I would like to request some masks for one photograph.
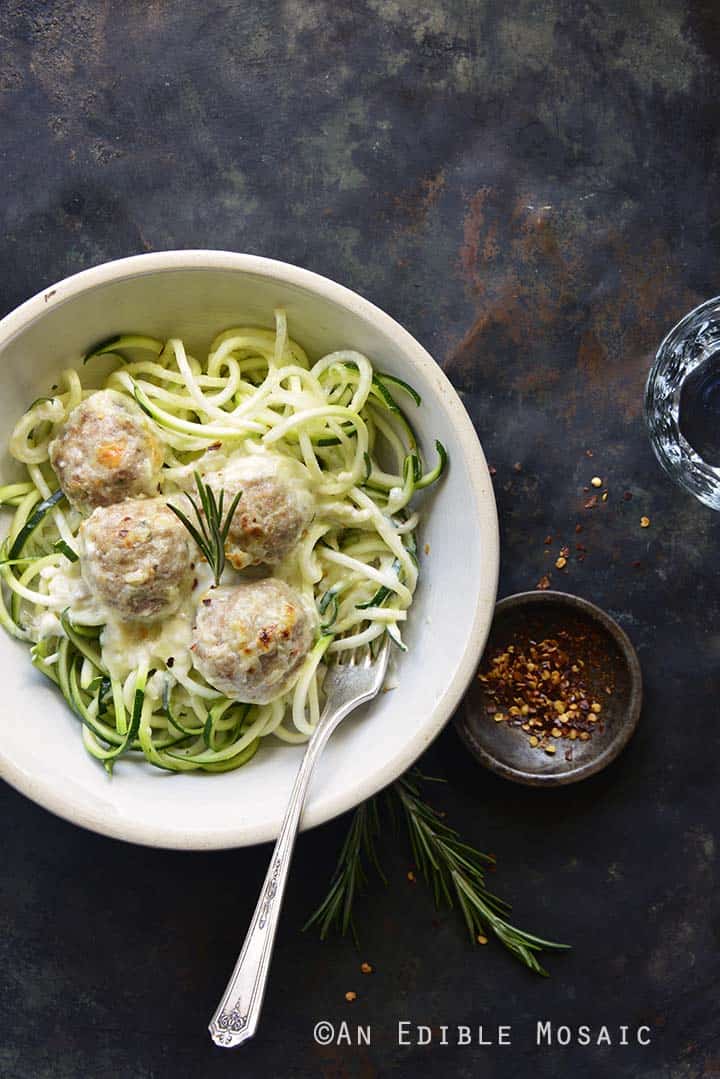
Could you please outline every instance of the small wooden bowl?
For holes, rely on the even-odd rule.
[[[637,726],[642,705],[642,678],[638,658],[628,637],[615,621],[594,604],[575,596],[553,591],[532,591],[507,597],[497,604],[485,654],[489,656],[513,643],[517,646],[528,646],[531,639],[538,642],[563,630],[582,640],[572,653],[584,661],[583,678],[593,698],[602,703],[602,720],[588,741],[561,739],[552,740],[557,752],[552,756],[529,744],[526,732],[505,722],[494,722],[492,713],[497,709],[478,677],[474,678],[454,723],[464,744],[482,764],[504,777],[526,785],[548,787],[576,782],[605,768],[624,748]],[[610,685],[613,693],[605,692]]]

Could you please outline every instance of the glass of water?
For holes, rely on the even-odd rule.
[[[645,398],[645,413],[653,450],[666,472],[704,503],[716,510],[720,508],[720,296],[703,303],[683,317],[670,331],[660,345],[647,382]]]

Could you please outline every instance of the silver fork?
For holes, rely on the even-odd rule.
[[[209,1026],[212,1039],[218,1046],[232,1048],[250,1039],[255,1033],[260,1016],[285,887],[300,819],[313,769],[331,734],[351,711],[374,698],[382,686],[387,666],[389,645],[387,637],[374,661],[367,647],[342,662],[338,661],[328,669],[323,687],[328,698],[317,726],[308,743],[288,804],[270,864],[246,938],[232,975]]]

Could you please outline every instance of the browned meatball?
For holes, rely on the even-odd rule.
[[[124,620],[158,620],[173,614],[192,586],[191,543],[186,530],[162,499],[129,499],[108,507],[98,507],[82,525],[80,531],[80,551],[82,574],[92,593],[100,598],[108,609]]]
[[[70,503],[83,513],[90,513],[95,507],[109,505],[128,497],[156,494],[163,455],[161,445],[142,412],[132,399],[114,390],[103,390],[93,394],[72,410],[62,428],[49,447],[50,462]]]
[[[211,473],[206,476],[206,484],[215,491],[225,489],[225,505],[229,506],[238,491],[243,492],[233,517],[226,544],[227,558],[238,571],[250,565],[275,565],[284,559],[295,547],[313,516],[313,500],[308,488],[292,471],[292,462],[276,454],[233,457],[221,472]]]
[[[242,583],[236,586],[211,589],[201,598],[195,621],[192,650],[196,667],[210,685],[231,698],[250,703],[265,704],[285,692],[313,643],[314,623],[299,594],[283,581],[275,578],[267,578],[259,581]]]

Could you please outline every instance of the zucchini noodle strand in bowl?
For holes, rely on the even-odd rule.
[[[385,634],[403,651],[402,628],[413,600],[419,571],[414,496],[440,478],[448,460],[438,441],[436,464],[426,467],[410,415],[422,402],[411,385],[374,369],[370,359],[353,350],[341,349],[313,362],[288,333],[285,311],[277,310],[274,330],[240,326],[218,334],[204,360],[192,356],[178,336],[165,342],[139,334],[117,335],[86,354],[81,372],[64,369],[54,393],[33,402],[11,433],[10,452],[24,467],[24,478],[0,487],[0,504],[15,511],[0,552],[0,623],[9,634],[30,645],[32,664],[57,686],[82,724],[83,746],[111,772],[116,760],[130,754],[169,771],[224,772],[246,764],[269,734],[291,744],[309,739],[320,717],[326,664],[342,653],[365,645],[375,650]],[[102,386],[92,389],[82,383],[101,357],[115,365]]]

